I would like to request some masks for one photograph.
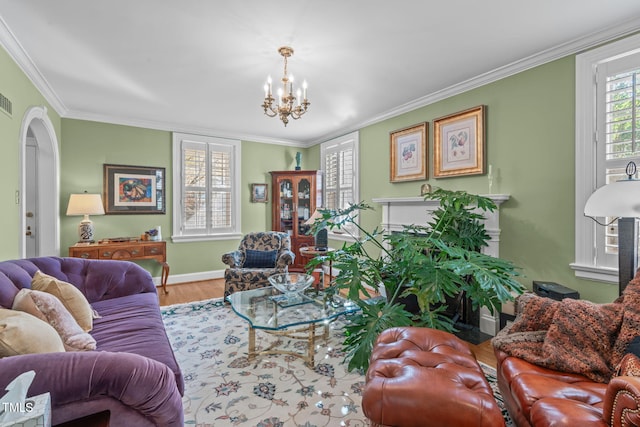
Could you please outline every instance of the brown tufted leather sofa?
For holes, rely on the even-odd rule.
[[[539,306],[529,306],[536,299],[525,293],[516,299],[516,320],[500,332],[492,341],[497,360],[497,379],[504,403],[517,427],[575,426],[602,427],[608,426],[621,427],[640,426],[640,376],[627,376],[626,374],[636,375],[639,370],[625,370],[624,365],[625,356],[618,364],[612,357],[618,348],[628,351],[640,328],[640,269],[625,289],[622,297],[610,304],[601,305],[608,314],[608,318],[603,318],[594,310],[584,311],[599,323],[594,326],[583,320],[576,312],[584,302],[565,300],[557,302],[546,299],[538,300]],[[580,326],[580,332],[560,322],[555,331],[577,338],[568,340],[569,347],[575,354],[575,362],[571,361],[566,370],[549,363],[549,357],[537,364],[524,360],[528,348],[535,348],[536,343],[535,334],[542,333],[544,338],[543,346],[547,345],[547,339],[558,315],[566,316],[567,310],[558,309],[553,315],[554,305],[565,304],[573,310],[571,318],[574,327]],[[611,377],[599,382],[592,372],[583,372],[580,367],[582,361],[589,361],[594,353],[602,352],[611,347],[613,370]],[[501,345],[501,339],[510,334],[518,323],[517,331],[532,338],[522,341],[524,351],[519,353],[507,350],[509,346]],[[608,337],[597,332],[601,324],[611,328],[616,325],[612,313],[622,313],[620,327]],[[598,339],[587,340],[584,335],[595,335]],[[575,344],[583,341],[582,348],[577,349]],[[517,340],[513,340],[513,347],[517,346]],[[557,350],[549,355],[558,354]],[[564,372],[571,370],[578,373]],[[520,307],[523,298],[524,306]],[[602,348],[592,348],[596,345]]]
[[[614,426],[619,427],[640,426],[640,377],[621,376],[613,378],[608,384],[595,382],[581,375],[556,371],[535,365],[516,357],[509,356],[504,352],[496,349],[498,383],[505,405],[517,427],[567,426],[596,427]]]
[[[362,396],[363,411],[370,421],[372,427],[392,426],[403,427],[444,426],[451,427],[499,427],[505,425],[503,416],[494,398],[493,393],[478,363],[466,343],[449,333],[427,328],[402,327],[385,330],[378,338],[373,350]]]

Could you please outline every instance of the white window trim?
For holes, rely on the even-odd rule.
[[[326,156],[327,147],[346,142],[353,141],[353,187],[354,203],[360,202],[359,167],[360,160],[359,153],[359,132],[357,131],[332,139],[321,144],[320,149],[320,160],[321,168],[324,173],[323,175],[326,176],[326,172],[324,168]],[[348,234],[344,233],[340,234],[328,230],[328,234],[330,239],[341,241],[347,241],[352,242],[359,236],[356,233],[355,238]],[[326,194],[323,194],[323,200],[326,200]],[[323,191],[326,191],[326,184],[323,188]],[[359,221],[358,217],[355,221]]]
[[[584,216],[584,207],[588,198],[597,188],[596,163],[596,67],[601,64],[640,52],[640,35],[635,35],[592,50],[576,56],[576,66],[575,145],[575,179],[576,183],[575,196],[575,262],[571,264],[576,276],[581,278],[614,283],[618,283],[618,269],[596,265],[595,255],[596,223],[591,219]]]
[[[241,226],[241,142],[237,140],[226,139],[215,137],[173,132],[173,191],[172,204],[173,208],[172,229],[172,241],[178,243],[236,239],[242,237]],[[182,141],[189,141],[203,143],[213,143],[232,147],[233,167],[231,175],[233,196],[232,207],[234,213],[231,232],[207,234],[181,234],[182,212],[183,171],[182,166]]]

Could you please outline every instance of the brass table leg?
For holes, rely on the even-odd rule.
[[[248,356],[248,360],[250,360],[254,359],[256,355],[255,334],[255,330],[250,324],[249,326],[249,341],[248,343],[249,347]]]
[[[309,325],[308,348],[307,363],[310,368],[314,368],[315,350],[315,323],[312,323]]]
[[[307,350],[306,354],[295,351],[281,350],[274,348],[276,342],[264,349],[257,351],[256,346],[256,329],[249,325],[248,332],[248,361],[254,360],[258,355],[277,354],[291,355],[303,359],[309,368],[313,368],[315,364],[315,350],[316,340],[322,338],[327,342],[329,331],[328,325],[323,325],[324,329],[321,335],[316,335],[316,327],[315,323],[311,323],[307,327],[298,329],[293,331],[264,331],[267,333],[277,336],[282,336],[299,340],[307,340]]]

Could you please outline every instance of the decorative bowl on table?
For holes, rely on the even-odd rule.
[[[281,273],[270,276],[268,279],[272,286],[284,294],[285,298],[289,300],[295,300],[300,298],[300,294],[314,282],[314,277],[310,275],[302,273]]]

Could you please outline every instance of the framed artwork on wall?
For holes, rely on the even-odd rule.
[[[268,188],[267,184],[253,183],[251,186],[251,202],[256,203],[268,203]]]
[[[394,131],[390,133],[390,182],[401,182],[427,179],[427,153],[428,123],[424,122],[410,127]]]
[[[156,167],[103,164],[103,195],[106,214],[165,214],[165,168]]]
[[[481,174],[485,173],[485,140],[484,136],[485,128],[485,106],[481,105],[470,109],[439,118],[434,121],[434,177],[439,178]]]

